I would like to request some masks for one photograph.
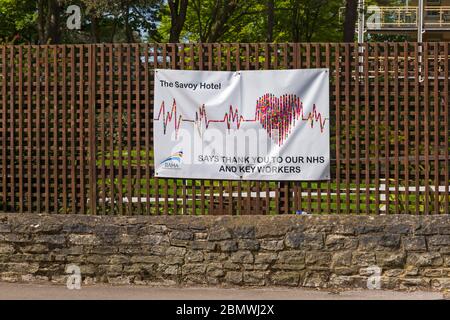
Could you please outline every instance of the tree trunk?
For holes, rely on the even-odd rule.
[[[97,43],[100,41],[100,37],[98,25],[99,21],[99,16],[96,10],[92,10],[90,13],[91,23],[91,42],[93,43]]]
[[[273,40],[273,32],[275,21],[275,14],[274,10],[275,10],[274,0],[267,0],[266,9],[267,7],[267,30],[266,41],[268,42],[272,42]]]
[[[222,37],[225,32],[225,28],[227,23],[237,8],[238,8],[239,2],[237,1],[227,2],[226,0],[222,5],[219,0],[216,5],[216,10],[217,14],[214,20],[209,29],[208,35],[205,40],[210,43],[216,42]]]
[[[130,7],[128,2],[127,2],[125,10],[125,30],[126,38],[128,43],[132,43],[136,41],[134,41],[133,31],[130,27],[129,21],[130,11]]]
[[[38,27],[39,43],[44,44],[48,43],[55,44],[60,43],[61,39],[60,17],[61,17],[62,8],[58,2],[58,0],[39,0],[37,5],[38,13]]]
[[[168,2],[170,10],[171,18],[171,22],[169,42],[171,43],[175,43],[179,42],[180,36],[186,19],[188,0],[169,0]]]
[[[344,42],[354,42],[355,32],[355,27],[357,18],[357,14],[358,0],[347,0],[346,3],[345,15],[344,28]]]
[[[44,7],[45,9],[44,1],[46,0],[38,0],[37,4],[38,18],[37,16],[38,32],[39,44],[43,44],[46,42],[45,27],[45,16]]]
[[[98,22],[99,20],[95,13],[93,13],[91,17],[91,42],[94,43],[98,43],[100,39],[99,35]]]

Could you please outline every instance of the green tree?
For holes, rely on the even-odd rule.
[[[168,6],[170,10],[170,25],[169,38],[169,42],[174,43],[179,42],[180,36],[183,29],[186,18],[188,5],[189,1],[187,0],[168,0]]]
[[[180,39],[185,42],[259,42],[264,41],[273,42],[292,41],[296,42],[321,41],[339,41],[342,28],[339,22],[339,9],[345,2],[341,0],[267,0],[263,1],[255,0],[190,0],[183,29]],[[158,31],[163,39],[168,40],[172,21],[167,13],[163,13]],[[167,4],[163,12],[169,12]]]
[[[80,5],[83,11],[82,28],[79,32],[69,32],[66,37],[65,42],[90,42],[94,43],[101,42],[141,42],[144,38],[154,41],[160,40],[157,33],[157,25],[160,14],[160,10],[163,0],[77,0],[70,3]]]
[[[23,42],[44,44],[49,43],[85,43],[108,42],[138,42],[145,38],[154,41],[159,41],[157,30],[158,21],[161,13],[160,8],[165,0],[39,0],[35,1],[29,0],[0,0],[0,41],[5,42],[23,43]],[[66,10],[69,5],[78,5],[82,11],[82,30],[68,30],[66,26],[67,15]]]
[[[353,42],[355,37],[355,29],[357,18],[358,12],[358,0],[348,0],[346,1],[345,12],[344,28],[343,41],[346,42]]]
[[[336,41],[342,38],[342,26],[339,22],[338,16],[339,8],[345,4],[346,0],[184,0],[11,0],[0,0],[0,38],[3,42],[28,43],[67,43],[134,42],[148,41],[169,42],[286,42]],[[68,16],[66,10],[69,5],[78,5],[82,12],[81,30],[68,30],[66,24]]]
[[[338,41],[341,31],[339,23],[339,9],[343,3],[339,0],[290,0],[281,2],[276,10],[278,17],[277,21],[279,21],[277,29],[278,30],[279,40],[297,42],[328,41]]]
[[[38,14],[37,21],[37,28],[39,36],[39,44],[52,43],[60,43],[61,41],[62,30],[61,29],[61,21],[63,9],[64,2],[56,0],[38,0],[37,3]]]
[[[37,39],[37,33],[36,24],[37,18],[36,5],[36,1],[28,0],[0,0],[0,43],[4,42],[11,43],[34,43]]]

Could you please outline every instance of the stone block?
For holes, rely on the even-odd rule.
[[[278,263],[287,264],[305,264],[305,253],[304,251],[294,250],[290,250],[288,251],[283,251],[278,254],[278,258],[277,261]]]
[[[276,253],[257,253],[255,256],[255,263],[267,263],[269,264],[277,260],[278,256],[278,254]]]
[[[224,273],[223,265],[219,263],[213,263],[207,265],[206,272],[209,277],[220,277],[224,276],[225,272]]]
[[[400,235],[382,234],[377,234],[375,235],[364,235],[360,237],[359,244],[359,249],[368,251],[373,250],[396,249],[400,248]]]
[[[198,263],[199,264],[186,264],[182,266],[182,274],[205,274],[206,272],[206,266],[207,265]]]
[[[425,251],[427,250],[427,246],[426,241],[424,236],[406,236],[402,238],[402,242],[405,250],[408,251]]]
[[[334,270],[334,268],[343,267],[347,267],[351,266],[352,262],[352,251],[345,251],[341,252],[337,252],[333,254],[331,262],[331,266]]]
[[[273,285],[284,286],[291,286],[295,287],[298,286],[300,278],[300,274],[297,272],[275,272],[270,276],[270,280]]]
[[[260,248],[264,250],[271,251],[280,251],[284,249],[284,241],[282,240],[269,240],[263,239],[265,240],[260,240]]]
[[[14,246],[13,246],[9,244],[0,244],[0,254],[5,254],[14,253],[15,251]]]
[[[405,264],[406,260],[406,254],[403,252],[377,252],[376,255],[376,261],[377,265],[381,267],[392,268],[403,268]]]
[[[244,272],[243,275],[243,280],[245,284],[251,285],[264,286],[266,282],[266,273],[264,272],[253,271],[249,272]]]
[[[248,250],[255,251],[259,250],[260,245],[259,242],[260,241],[248,239],[240,239],[242,240],[238,240],[238,248],[241,250]]]
[[[331,250],[357,249],[358,244],[358,240],[356,239],[357,238],[340,235],[328,235],[326,239],[325,245],[326,249]]]
[[[176,240],[193,240],[194,236],[192,232],[190,231],[185,231],[177,230],[170,233],[170,238]]]
[[[185,256],[185,259],[186,263],[198,262],[202,262],[204,260],[204,256],[202,251],[192,250],[188,250]]]
[[[226,241],[221,241],[219,244],[220,250],[224,252],[230,252],[237,251],[238,249],[237,241],[233,240],[224,240]]]
[[[315,266],[330,266],[331,262],[331,253],[325,252],[307,252],[305,256],[305,259],[306,265]]]
[[[70,234],[68,238],[69,244],[82,245],[96,245],[100,244],[100,241],[96,235],[88,234],[79,235],[77,234]]]
[[[427,239],[428,246],[429,246],[431,250],[438,250],[442,247],[449,247],[450,245],[450,235],[432,235],[434,236],[429,236]]]
[[[243,280],[243,276],[242,272],[230,271],[228,271],[225,276],[225,281],[230,284],[238,285],[242,284]]]
[[[237,251],[239,252],[234,252],[231,256],[231,261],[235,263],[241,263],[239,264],[248,263],[252,263],[254,262],[254,258],[252,253],[249,251]]]
[[[440,254],[435,252],[433,253],[428,252],[426,253],[408,253],[407,258],[407,264],[410,265],[418,267],[422,267],[441,266],[443,263],[443,259]]]
[[[227,240],[232,239],[232,235],[228,228],[220,228],[219,229],[215,229],[211,230],[208,236],[208,240],[211,241],[216,241]]]
[[[256,230],[254,226],[236,226],[238,227],[234,227],[232,231],[235,237],[239,239],[255,239],[256,235]]]
[[[168,255],[183,256],[185,255],[187,251],[186,248],[171,246],[167,248],[165,254]]]
[[[374,252],[366,252],[356,251],[352,253],[352,264],[356,266],[366,267],[367,266],[374,265],[376,262],[376,257]]]

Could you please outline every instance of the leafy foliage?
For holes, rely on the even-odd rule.
[[[36,9],[36,2],[31,0],[0,0],[0,43],[11,43],[34,42],[37,36],[36,23],[37,14]]]
[[[162,0],[0,0],[0,42],[9,43],[82,43],[115,42],[166,42],[170,41],[191,42],[283,42],[338,41],[341,37],[342,29],[338,14],[339,8],[345,4],[345,0]],[[82,30],[67,30],[66,21],[69,16],[66,12],[68,5],[78,5],[82,12]]]

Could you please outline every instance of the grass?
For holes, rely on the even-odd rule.
[[[283,193],[284,187],[278,188],[280,182],[272,181],[265,182],[245,181],[199,180],[183,179],[156,179],[150,171],[148,181],[146,177],[146,170],[153,170],[147,164],[147,156],[151,167],[153,163],[153,151],[148,154],[144,151],[132,150],[130,154],[125,150],[120,154],[118,150],[111,153],[97,154],[98,177],[97,184],[98,210],[127,213],[144,212],[151,214],[212,214],[218,210],[235,214],[252,213],[276,214],[285,212],[286,202],[288,209],[287,213],[294,213],[298,210],[314,213],[351,213],[355,214],[394,213],[401,213],[424,214],[426,210],[425,204],[428,203],[428,212],[443,213],[445,209],[445,195],[441,194],[436,195],[430,188],[428,195],[422,191],[417,194],[411,190],[407,196],[406,191],[399,191],[397,199],[394,190],[390,190],[388,195],[389,205],[385,201],[386,191],[380,189],[377,193],[371,189],[366,195],[365,187],[376,189],[375,183],[365,184],[351,183],[347,185],[344,181],[340,183],[340,195],[337,194],[337,185],[336,181],[326,182],[288,182],[290,190],[288,198]],[[101,168],[104,164],[108,171],[112,164],[116,172],[122,162],[122,180],[116,173],[113,179],[105,172],[106,179],[101,179]],[[247,197],[247,191],[254,192],[264,192],[258,197]],[[138,203],[128,203],[127,200],[133,196]],[[141,178],[137,179],[136,168],[140,168]],[[389,187],[393,187],[395,182],[390,178]],[[435,199],[438,195],[438,208],[435,208]],[[295,197],[292,192],[295,188],[299,196]],[[400,189],[406,183],[399,181]],[[414,185],[414,181],[410,181],[409,185]],[[150,203],[146,204],[148,196]],[[327,193],[328,188],[332,193]],[[121,192],[122,198],[118,199]],[[450,201],[449,195],[446,201]],[[113,197],[114,201],[108,201]],[[130,167],[133,172],[129,172]],[[355,191],[359,188],[360,192]]]

